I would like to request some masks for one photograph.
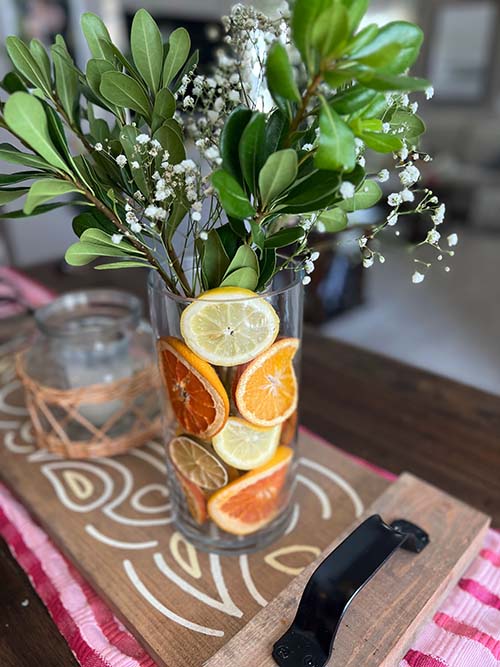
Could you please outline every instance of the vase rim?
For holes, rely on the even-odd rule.
[[[129,293],[121,290],[102,288],[96,288],[69,292],[60,296],[53,301],[35,311],[35,319],[38,329],[47,336],[58,338],[66,338],[85,335],[93,335],[104,332],[110,333],[138,326],[142,315],[142,307],[140,299]]]
[[[235,298],[234,301],[250,301],[258,299],[274,297],[287,292],[302,284],[304,273],[302,269],[284,269],[277,274],[283,276],[284,273],[291,274],[291,279],[287,280],[286,284],[279,287],[268,289],[262,292],[256,293],[248,297]],[[158,292],[162,292],[170,298],[180,303],[189,303],[197,301],[200,296],[192,297],[183,296],[173,292],[162,280],[156,270],[151,269],[148,276],[148,287],[151,291]],[[216,303],[227,302],[227,300],[218,298],[203,299],[209,302]]]

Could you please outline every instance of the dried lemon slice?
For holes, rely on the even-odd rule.
[[[275,310],[267,301],[249,290],[232,287],[225,287],[211,290],[203,294],[183,311],[180,324],[182,336],[190,349],[203,359],[216,366],[234,366],[246,363],[271,346],[278,334],[280,322]]]
[[[177,436],[169,443],[169,450],[170,456],[175,466],[183,476],[197,486],[210,491],[216,490],[224,486],[228,483],[228,475],[226,470],[222,463],[201,445],[186,436]]]

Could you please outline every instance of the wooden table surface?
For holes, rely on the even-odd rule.
[[[407,470],[493,516],[493,526],[500,527],[500,398],[372,353],[321,337],[314,330],[306,328],[303,346],[301,421],[308,428],[347,451],[370,461],[397,474]],[[77,664],[23,573],[0,540],[0,665],[8,667],[71,667]],[[113,285],[145,297],[144,276],[140,271],[100,272],[82,269],[64,275],[53,265],[32,269],[28,273],[35,279],[57,291],[76,289],[83,287]],[[22,604],[28,598],[29,605]]]

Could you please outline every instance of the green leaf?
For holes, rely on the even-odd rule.
[[[239,160],[244,178],[251,192],[255,194],[258,188],[258,177],[266,158],[265,149],[265,129],[266,117],[265,113],[255,112],[245,128],[241,137],[238,149],[239,155]]]
[[[401,74],[414,64],[418,57],[424,36],[422,31],[417,25],[403,21],[396,21],[383,26],[379,31],[377,36],[368,44],[356,52],[352,53],[351,57],[357,61],[370,66],[383,68],[385,72],[392,74]]]
[[[145,254],[141,250],[137,249],[130,243],[124,239],[117,244],[112,241],[111,235],[101,229],[95,228],[90,228],[83,231],[80,239],[84,242],[88,242],[102,245],[104,247],[108,246],[111,248],[120,250],[122,254],[128,254],[141,256]]]
[[[232,175],[222,169],[212,173],[212,184],[218,193],[221,204],[228,215],[241,220],[253,216],[256,212],[240,185]]]
[[[98,265],[94,267],[97,270],[108,270],[128,268],[152,268],[148,261],[132,260],[133,259],[116,262],[112,262]]]
[[[54,64],[56,88],[56,91],[63,107],[63,108],[70,120],[75,120],[75,109],[78,99],[78,91],[79,79],[78,74],[72,66],[68,63],[69,53],[67,57],[62,56],[57,47],[52,47],[51,51]]]
[[[43,214],[51,211],[68,205],[67,202],[59,202],[51,204],[44,205],[39,207],[30,214],[26,214],[23,210],[3,211],[5,210],[0,211],[0,219],[21,219],[34,216]]]
[[[221,135],[220,144],[220,151],[223,169],[232,175],[237,181],[242,182],[242,176],[239,158],[239,152],[238,148],[244,130],[252,117],[252,111],[246,107],[238,106],[231,112],[226,121]]]
[[[275,109],[270,115],[267,120],[265,133],[266,153],[268,155],[279,150],[288,130],[289,124],[288,119],[280,109]]]
[[[100,92],[106,100],[122,108],[129,108],[139,113],[146,118],[149,118],[151,111],[151,106],[149,101],[141,86],[131,77],[123,73],[114,71],[107,71],[102,75],[100,87]]]
[[[370,180],[366,180],[357,191],[353,197],[345,200],[338,204],[338,207],[347,212],[353,212],[357,210],[362,210],[370,208],[376,204],[382,197],[382,191],[379,185],[374,181]]]
[[[264,250],[265,234],[261,226],[253,220],[250,220],[249,222],[251,229],[251,235],[252,241],[260,250]]]
[[[309,168],[306,172],[299,171],[299,177],[284,199],[276,209],[288,214],[297,214],[317,211],[329,207],[340,199],[338,192],[340,181],[338,173],[331,171],[313,169]]]
[[[253,249],[247,244],[243,244],[237,250],[223,278],[225,278],[235,271],[247,267],[252,269],[255,273],[259,274],[259,263],[256,255]]]
[[[268,203],[273,201],[288,187],[294,182],[297,176],[298,168],[297,153],[292,149],[287,149],[276,152],[270,155],[259,173],[259,188],[262,204],[266,207]]]
[[[22,91],[26,92],[26,87],[24,83],[20,77],[16,72],[12,71],[7,73],[0,84],[3,89],[10,94],[18,91]]]
[[[354,134],[351,129],[333,109],[323,99],[319,125],[320,129],[319,146],[314,158],[316,167],[320,169],[350,171],[354,168],[356,161],[355,139]]]
[[[341,0],[348,12],[348,16],[349,30],[351,34],[356,30],[367,11],[370,1],[371,0]]]
[[[68,167],[55,149],[50,138],[47,118],[42,104],[36,97],[23,92],[16,92],[7,100],[4,110],[4,117],[9,128],[50,164],[57,169],[70,174]]]
[[[87,62],[86,71],[86,78],[90,88],[96,95],[101,96],[100,89],[101,81],[102,77],[105,72],[115,71],[113,65],[109,61],[102,59],[91,59]]]
[[[46,79],[41,68],[37,63],[29,49],[22,40],[15,36],[8,36],[5,43],[8,54],[17,71],[32,84],[47,93],[50,93],[50,87],[47,89]]]
[[[364,108],[352,113],[351,116],[351,121],[357,118],[361,118],[365,120],[375,118],[380,119],[384,117],[387,111],[387,101],[385,96],[386,95],[380,92],[376,92],[375,96],[371,102]]]
[[[319,216],[318,221],[322,223],[326,232],[335,233],[342,231],[347,227],[348,221],[347,213],[340,208],[335,208],[324,212]]]
[[[389,120],[392,132],[396,133],[401,127],[404,131],[398,136],[407,140],[411,144],[416,144],[420,136],[426,131],[426,127],[423,121],[417,116],[409,112],[401,110],[397,110],[392,115]]]
[[[294,73],[285,47],[280,41],[275,41],[269,50],[266,67],[266,73],[269,90],[274,99],[278,98],[282,98],[293,101],[300,102],[301,98],[297,85],[294,78]]]
[[[373,23],[368,25],[353,37],[349,43],[345,53],[349,54],[358,50],[362,48],[373,41],[379,32],[379,28],[377,24]]]
[[[52,82],[51,63],[44,46],[38,39],[32,39],[29,45],[29,49],[40,69],[45,83],[44,89],[50,91],[52,86]]]
[[[79,237],[88,229],[93,229],[95,228],[100,229],[109,234],[112,234],[116,232],[116,228],[112,222],[102,214],[95,210],[96,211],[82,213],[75,217],[72,222],[72,227],[75,234]]]
[[[78,241],[70,246],[65,253],[65,259],[67,263],[73,266],[83,266],[100,257],[124,257],[124,252],[120,249],[88,242]]]
[[[109,51],[103,47],[103,42],[110,44],[112,43],[108,30],[102,20],[95,14],[89,12],[83,14],[81,18],[81,27],[93,58],[107,60],[109,57]]]
[[[360,138],[364,141],[367,146],[373,150],[380,153],[389,153],[398,151],[402,148],[403,143],[401,138],[392,134],[379,132],[364,131],[360,134]]]
[[[191,42],[189,34],[186,29],[181,27],[173,31],[170,36],[168,42],[168,50],[163,69],[163,86],[168,86],[173,80],[185,63],[188,57],[191,46]]]
[[[257,287],[259,280],[259,275],[255,270],[249,267],[242,267],[229,274],[220,284],[221,287],[231,286],[254,291]]]
[[[28,180],[32,180],[47,177],[48,174],[38,171],[25,171],[9,174],[0,174],[0,186],[10,185],[22,182]]]
[[[377,93],[358,84],[346,90],[339,93],[329,101],[330,106],[340,115],[347,115],[366,107],[375,97]]]
[[[261,254],[261,258],[259,264],[259,280],[256,291],[262,291],[266,287],[268,282],[272,277],[275,271],[277,258],[275,249],[265,249]]]
[[[312,28],[311,39],[312,44],[323,57],[331,58],[341,53],[343,48],[350,33],[349,28],[349,19],[348,14],[344,6],[341,2],[335,1],[319,15]]]
[[[237,251],[239,244],[239,238],[237,234],[233,231],[230,224],[226,222],[226,224],[216,227],[216,231],[219,236],[226,253],[230,259],[233,258]]]
[[[234,234],[241,239],[246,239],[248,235],[247,229],[243,220],[240,220],[230,216],[228,216],[228,222]]]
[[[300,240],[304,237],[305,232],[302,227],[291,227],[282,229],[265,239],[264,246],[266,248],[279,248],[288,246]]]
[[[206,288],[211,289],[219,286],[229,265],[229,259],[225,251],[219,236],[215,230],[211,230],[208,234],[208,238],[203,247],[202,272]]]
[[[176,164],[183,161],[186,157],[185,149],[183,141],[175,127],[169,123],[166,123],[159,128],[153,135],[161,144],[163,149],[169,151],[169,163]]]
[[[27,187],[20,189],[8,189],[0,190],[0,206],[12,202],[26,194],[28,191]]]
[[[163,43],[160,31],[156,23],[150,14],[144,9],[139,9],[135,15],[132,24],[130,40],[132,56],[135,64],[139,72],[152,91],[156,92],[159,87],[162,73],[163,59]]]
[[[343,71],[339,69],[336,69],[332,71],[326,71],[323,76],[325,81],[331,89],[336,89],[347,84],[351,82],[355,76],[355,73],[348,70]]]
[[[154,133],[165,121],[173,117],[176,109],[176,103],[173,93],[167,88],[163,88],[156,96],[153,108],[153,125],[152,127]]]
[[[371,89],[381,91],[399,91],[410,92],[423,91],[429,87],[430,83],[427,79],[405,76],[399,76],[395,75],[378,73],[373,70],[366,69],[357,74],[357,77],[364,86]]]
[[[312,49],[312,35],[314,27],[320,14],[332,4],[331,0],[296,0],[292,12],[292,17],[291,22],[293,42],[301,54],[308,70],[312,72],[316,63]]]
[[[50,200],[69,193],[75,192],[79,192],[78,188],[73,184],[57,179],[43,179],[34,183],[29,190],[24,207],[24,212],[29,215],[38,207]]]

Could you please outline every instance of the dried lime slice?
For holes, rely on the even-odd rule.
[[[226,470],[220,461],[207,451],[204,447],[193,440],[185,436],[177,436],[169,443],[169,450],[170,456],[175,466],[184,477],[196,485],[210,491],[216,490],[224,486],[228,483],[228,475]]]

